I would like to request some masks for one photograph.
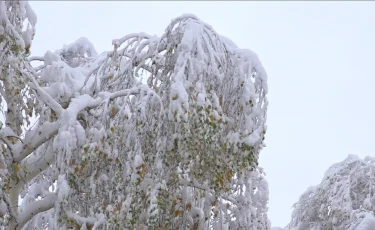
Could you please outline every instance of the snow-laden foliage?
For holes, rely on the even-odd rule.
[[[1,180],[2,185],[0,206],[2,225],[14,229],[248,229],[270,229],[270,224],[267,217],[268,185],[258,164],[258,158],[266,132],[267,90],[266,74],[256,54],[248,50],[239,49],[232,41],[219,35],[209,26],[193,15],[184,15],[173,20],[160,37],[141,33],[131,34],[113,41],[114,50],[98,55],[93,45],[84,37],[56,52],[47,51],[43,57],[26,57],[31,39],[21,32],[22,23],[10,21],[15,17],[22,21],[28,18],[31,24],[24,34],[33,33],[36,19],[27,2],[15,1],[11,3],[1,1],[3,36],[2,45],[10,48],[3,53],[0,65],[3,70],[1,77],[2,94],[8,107],[8,114],[14,109],[14,115],[7,115],[5,126],[1,128]],[[28,129],[24,128],[31,116],[37,117],[37,122]],[[6,96],[15,88],[25,92],[15,97]],[[30,62],[36,60],[43,62],[39,67],[31,68]],[[12,50],[13,43],[18,45],[17,52]],[[8,60],[14,60],[14,67]]]
[[[374,229],[375,223],[375,218],[374,214],[375,208],[375,158],[369,157],[362,159],[354,155],[350,155],[343,161],[332,165],[326,172],[322,181],[319,185],[308,188],[306,192],[302,194],[299,201],[295,204],[291,222],[290,222],[287,229],[300,230],[309,229],[314,230],[337,229],[362,230],[370,230]]]

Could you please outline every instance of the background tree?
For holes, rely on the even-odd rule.
[[[344,161],[332,165],[326,172],[322,181],[319,185],[308,188],[306,192],[301,196],[299,201],[294,206],[294,210],[292,215],[292,219],[287,228],[296,230],[309,229],[315,230],[326,229],[370,230],[374,228],[375,224],[374,209],[375,211],[375,158],[369,157],[362,159],[350,154]]]
[[[7,109],[5,125],[0,130],[2,150],[1,163],[1,179],[2,187],[0,208],[3,224],[11,229],[205,229],[269,229],[270,224],[267,218],[268,185],[258,164],[259,153],[263,146],[267,106],[267,81],[266,74],[256,55],[252,51],[239,49],[230,40],[219,35],[209,26],[193,15],[184,15],[173,20],[160,38],[143,33],[131,34],[113,41],[114,50],[98,55],[90,42],[84,37],[56,52],[48,52],[42,57],[33,57],[26,59],[36,20],[27,2],[16,1],[8,2],[1,1],[1,44],[4,48],[1,61],[1,90]],[[23,34],[22,26],[26,17],[31,23]],[[31,117],[36,117],[38,122],[28,127],[28,122]],[[41,65],[34,68],[30,66],[30,61],[40,61]],[[14,96],[10,95],[14,89],[20,90]]]

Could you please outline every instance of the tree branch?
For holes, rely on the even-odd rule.
[[[33,56],[28,58],[29,62],[36,61],[44,61],[44,57],[40,56]]]
[[[69,211],[66,212],[66,213],[68,217],[69,217],[73,219],[78,223],[81,224],[85,224],[91,227],[93,227],[94,226],[96,221],[97,221],[97,219],[93,217],[83,217],[75,213],[73,213]]]
[[[36,201],[27,205],[27,206],[23,211],[19,213],[17,220],[18,224],[16,227],[16,230],[21,230],[24,225],[32,218],[36,215],[40,213],[48,210],[54,207],[55,202],[57,198],[57,197],[56,193],[50,193],[45,197],[41,200]]]
[[[49,107],[59,115],[62,113],[63,109],[60,104],[56,101],[46,92],[42,89],[32,77],[29,78],[33,80],[33,82],[29,82],[29,86],[36,91],[38,95],[40,100],[42,101]]]
[[[55,162],[55,155],[51,144],[50,147],[49,145],[44,153],[43,154],[40,150],[39,154],[35,155],[31,155],[31,156],[25,159],[20,163],[19,168],[20,168],[18,173],[20,184],[21,187],[29,182],[41,172],[48,168],[49,166]]]
[[[15,146],[14,161],[16,162],[20,162],[34,151],[40,146],[44,143],[49,140],[55,135],[58,133],[58,130],[60,126],[60,121],[55,121],[57,122],[45,122],[45,123],[34,130],[31,130],[26,133],[25,138],[21,144],[20,142]],[[31,139],[27,137],[32,136]]]

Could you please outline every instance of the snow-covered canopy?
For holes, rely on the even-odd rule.
[[[181,226],[191,229],[219,228],[240,229],[269,229],[270,224],[267,218],[268,185],[258,164],[258,159],[266,131],[267,93],[267,76],[256,54],[249,50],[240,49],[230,40],[217,34],[211,27],[193,15],[183,15],[171,21],[161,37],[140,33],[131,34],[112,41],[115,50],[98,55],[93,46],[85,37],[54,52],[47,51],[43,57],[26,57],[28,43],[26,38],[21,40],[18,53],[6,52],[7,58],[17,57],[17,63],[23,63],[24,67],[9,69],[8,63],[2,62],[0,66],[16,73],[3,81],[2,90],[7,92],[17,86],[26,93],[16,102],[10,97],[5,98],[10,109],[16,111],[19,105],[23,105],[26,112],[17,117],[8,115],[6,127],[0,130],[4,152],[2,181],[6,189],[1,191],[0,211],[4,213],[4,221],[14,228],[39,229],[93,228],[112,229],[127,229],[148,227],[167,229],[177,229]],[[17,2],[11,5],[0,0],[0,9],[7,14],[3,21],[18,15],[27,15],[31,26],[35,26],[35,21],[27,4]],[[6,34],[10,39],[2,43],[4,47],[18,39],[9,28],[19,29],[21,24],[7,21]],[[38,122],[27,131],[20,129],[31,116],[38,117]],[[43,64],[32,69],[29,61],[41,60]],[[19,6],[23,7],[20,12],[8,13]],[[3,140],[10,137],[12,141]]]
[[[343,161],[332,165],[326,172],[322,181],[319,185],[308,188],[306,192],[301,196],[299,201],[295,204],[291,222],[288,226],[288,229],[298,230],[307,229],[321,230],[326,229],[374,230],[375,222],[375,218],[374,214],[375,208],[375,158],[369,157],[362,159],[354,155],[350,155]]]

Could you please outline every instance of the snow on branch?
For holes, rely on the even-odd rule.
[[[366,157],[362,159],[354,155],[349,155],[344,161],[334,164],[328,169],[319,185],[309,187],[300,197],[299,201],[293,206],[294,208],[291,221],[286,229],[343,229],[356,230],[360,229],[367,230],[371,230],[373,226],[366,223],[375,223],[375,218],[374,214],[375,208],[375,158],[371,157]]]
[[[16,73],[18,78],[23,80],[22,90],[27,91],[29,99],[24,107],[27,117],[37,117],[38,121],[33,129],[22,132],[13,132],[20,138],[3,141],[7,156],[11,160],[4,160],[8,173],[4,191],[5,197],[10,198],[10,212],[17,218],[5,220],[13,226],[42,229],[63,227],[76,228],[76,224],[96,229],[131,229],[144,227],[166,229],[196,229],[221,228],[240,229],[250,227],[257,229],[269,229],[270,224],[267,217],[268,185],[258,164],[259,154],[263,147],[266,130],[267,96],[267,76],[256,54],[251,51],[238,48],[232,41],[220,35],[210,26],[193,15],[187,14],[172,20],[161,37],[140,33],[131,34],[113,40],[114,50],[98,55],[92,43],[83,37],[55,52],[47,51],[43,57],[21,58],[26,65]],[[35,59],[43,62],[42,67],[32,68],[29,63]],[[18,120],[10,116],[8,120],[13,120],[14,127],[20,127]],[[8,81],[4,91],[11,91],[12,81]],[[22,197],[21,207],[16,207]],[[2,1],[1,7],[7,7]]]
[[[25,209],[20,212],[18,217],[17,220],[18,224],[17,224],[15,229],[22,229],[23,226],[32,218],[37,214],[48,210],[54,207],[54,206],[57,196],[55,193],[50,193],[50,194],[46,196],[41,200],[39,200],[29,204]]]
[[[26,132],[24,140],[16,145],[17,150],[14,155],[14,160],[15,162],[19,162],[28,156],[44,143],[49,140],[55,135],[56,135],[60,126],[60,124],[57,120],[56,122],[45,122],[40,126],[35,128],[35,130],[30,130]]]

